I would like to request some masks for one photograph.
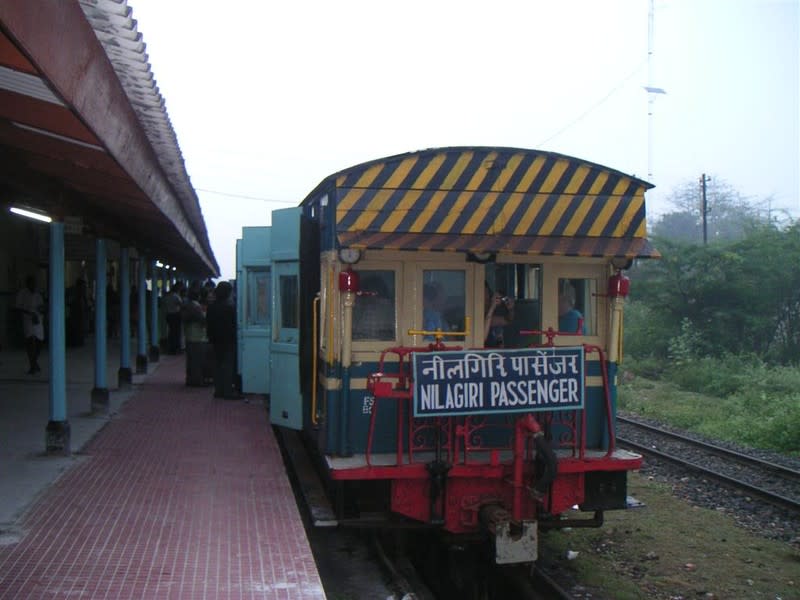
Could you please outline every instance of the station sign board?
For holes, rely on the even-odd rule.
[[[413,354],[413,412],[415,417],[469,415],[581,409],[584,404],[584,347],[563,347],[427,352],[418,352]]]

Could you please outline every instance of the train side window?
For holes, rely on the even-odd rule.
[[[279,280],[280,321],[281,329],[296,329],[299,325],[299,306],[298,279],[296,275],[280,275]]]
[[[466,273],[462,270],[423,270],[422,302],[423,310],[422,329],[428,331],[464,331],[466,310]],[[448,336],[444,341],[464,340],[463,336]],[[433,336],[426,336],[426,340],[433,339]]]
[[[396,339],[395,280],[395,272],[391,270],[359,270],[361,293],[357,296],[353,311],[352,340],[367,340],[390,341]]]
[[[250,327],[266,327],[269,325],[270,313],[270,299],[271,295],[270,284],[270,270],[267,268],[261,268],[257,269],[251,268],[247,273],[247,295],[245,299],[246,303],[246,324]]]
[[[569,278],[571,279],[560,278],[558,282],[558,307],[559,331],[569,333],[580,333],[584,335],[596,335],[597,323],[597,309],[596,305],[597,289],[597,281],[592,279]]]

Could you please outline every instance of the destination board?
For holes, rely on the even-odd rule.
[[[488,414],[583,409],[584,387],[584,348],[580,347],[562,347],[431,352],[421,352],[413,354],[413,412],[416,417]]]

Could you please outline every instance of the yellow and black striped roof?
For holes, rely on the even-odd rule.
[[[510,148],[454,147],[424,150],[364,163],[332,175],[322,183],[334,186],[332,205],[335,209],[337,237],[341,245],[365,248],[414,249],[481,251],[553,255],[655,257],[660,255],[646,240],[644,191],[652,186],[646,182],[599,165],[563,155],[541,151]]]

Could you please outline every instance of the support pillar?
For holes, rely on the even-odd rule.
[[[69,456],[71,452],[70,442],[71,438],[70,425],[67,416],[66,393],[65,298],[64,223],[53,220],[50,225],[49,274],[49,332],[49,364],[50,370],[49,395],[49,420],[46,427],[45,446],[45,453]]]
[[[138,276],[137,291],[137,308],[138,312],[137,317],[137,347],[136,374],[146,374],[148,362],[147,351],[147,340],[146,291],[146,258],[140,255],[137,265]]]
[[[103,238],[96,238],[95,277],[95,363],[94,367],[95,383],[94,387],[91,391],[91,406],[92,412],[98,412],[107,413],[109,409],[109,400],[110,396],[107,381],[107,298],[107,275],[106,244]]]
[[[129,247],[120,247],[119,279],[120,311],[120,365],[118,373],[118,388],[126,387],[132,383],[132,374],[130,356],[131,337],[130,322],[130,282]]]
[[[160,357],[159,352],[159,343],[158,302],[159,298],[156,261],[151,261],[151,293],[150,297],[151,321],[150,320],[151,330],[149,357],[151,362],[158,362]]]

